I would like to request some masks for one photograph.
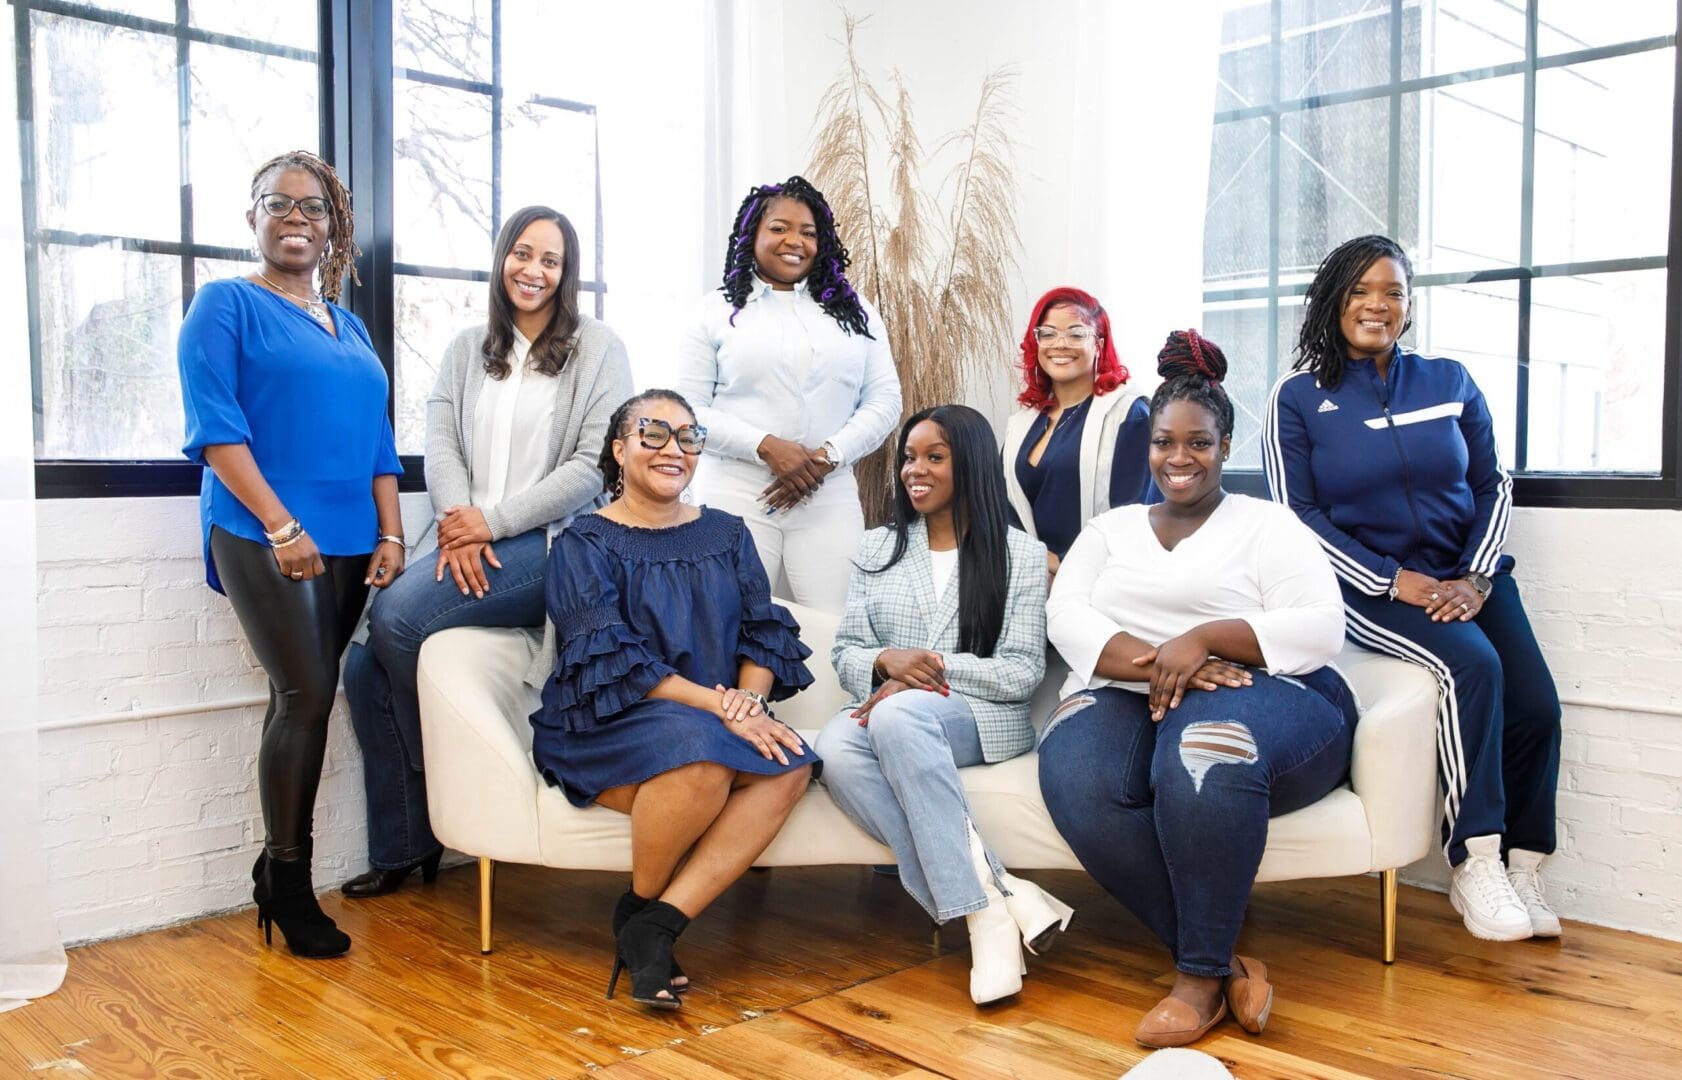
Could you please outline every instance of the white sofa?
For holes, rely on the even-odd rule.
[[[525,636],[516,630],[467,628],[446,630],[429,638],[421,652],[418,680],[431,821],[436,836],[449,847],[480,859],[481,952],[491,952],[493,863],[501,860],[560,868],[629,871],[629,818],[601,807],[577,809],[537,774],[530,753],[532,731],[527,718],[537,705],[537,693],[521,681],[531,657]],[[1351,781],[1311,806],[1273,820],[1258,880],[1269,881],[1379,873],[1384,962],[1394,960],[1396,869],[1425,856],[1436,838],[1439,809],[1435,771],[1435,684],[1422,669],[1350,646],[1338,660],[1364,707],[1355,737]],[[1055,829],[1040,797],[1035,753],[961,770],[977,827],[1011,869],[1079,869],[1079,863]],[[894,862],[892,853],[853,825],[815,782],[757,865],[882,864]],[[816,684],[775,709],[779,717],[811,738],[846,700],[827,661],[837,618],[790,605],[814,654],[809,664]],[[1059,671],[1049,673],[1034,704],[1035,723],[1042,723],[1056,699]]]

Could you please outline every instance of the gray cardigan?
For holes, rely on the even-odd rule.
[[[627,354],[621,339],[605,324],[582,313],[572,355],[553,383],[556,398],[547,456],[548,475],[535,486],[482,509],[494,541],[546,526],[550,540],[578,513],[594,506],[604,487],[598,461],[613,411],[634,393]],[[427,400],[425,476],[435,516],[410,558],[416,562],[436,549],[436,516],[452,506],[469,504],[475,405],[487,375],[479,348],[488,328],[482,325],[459,332],[445,351],[434,388]],[[529,635],[535,652],[525,681],[539,687],[551,672],[554,647],[554,629],[546,620],[540,644],[535,630]]]

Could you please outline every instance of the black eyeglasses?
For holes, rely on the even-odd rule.
[[[697,424],[686,424],[674,429],[669,423],[663,420],[642,417],[637,420],[636,430],[641,444],[645,449],[658,450],[666,446],[675,435],[679,448],[685,454],[693,456],[703,453],[707,437],[707,428]]]
[[[281,193],[268,193],[257,198],[257,204],[269,215],[276,218],[283,218],[290,214],[294,206],[298,207],[306,219],[313,221],[322,221],[329,215],[331,208],[330,203],[323,197],[306,197],[302,199],[296,199]]]

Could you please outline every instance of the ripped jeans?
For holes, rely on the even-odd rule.
[[[1146,694],[1111,686],[1070,696],[1060,705],[1039,746],[1041,791],[1054,823],[1088,872],[1170,948],[1178,971],[1201,976],[1226,976],[1266,841],[1269,818],[1313,804],[1347,778],[1357,711],[1353,695],[1335,669],[1324,668],[1302,677],[1272,677],[1252,668],[1252,687],[1189,692],[1159,725],[1151,722]]]

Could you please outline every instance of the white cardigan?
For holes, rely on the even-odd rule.
[[[1081,522],[1087,522],[1110,509],[1109,490],[1117,436],[1133,402],[1143,395],[1123,385],[1108,393],[1093,396],[1081,435],[1080,458]],[[1038,539],[1031,506],[1016,476],[1016,463],[1029,430],[1041,413],[1036,409],[1022,408],[1007,418],[1002,451],[1002,459],[1008,499],[1025,531]]]

